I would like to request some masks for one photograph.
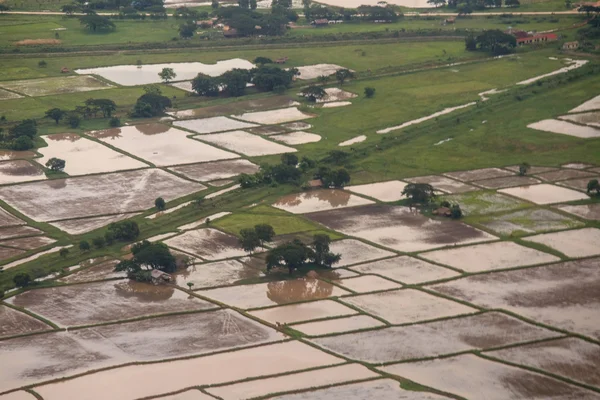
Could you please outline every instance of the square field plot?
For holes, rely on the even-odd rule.
[[[462,193],[470,191],[479,190],[477,187],[446,177],[442,176],[430,175],[431,176],[426,176],[409,178],[405,179],[407,182],[416,183],[426,183],[432,185],[436,191],[453,194],[454,193]]]
[[[221,160],[239,157],[235,154],[210,146],[187,137],[190,133],[161,124],[147,124],[143,125],[129,126],[101,131],[95,131],[88,134],[104,142],[152,163],[158,166],[165,166]]]
[[[585,126],[579,125],[569,122],[553,119],[546,119],[526,126],[529,128],[550,133],[563,134],[580,138],[595,138],[600,137],[600,130],[590,126]]]
[[[600,346],[577,338],[565,338],[556,340],[532,344],[490,352],[485,354],[508,362],[546,371],[561,376],[589,385],[600,387],[600,372],[597,367],[600,359]]]
[[[376,274],[406,284],[415,284],[433,281],[455,277],[459,275],[459,273],[446,268],[435,265],[419,259],[407,256],[396,257],[364,264],[356,265],[350,267],[351,270],[365,274]]]
[[[281,323],[294,323],[336,317],[356,315],[357,311],[353,309],[334,301],[327,300],[316,301],[282,306],[253,311],[250,312],[251,315],[272,324]],[[338,325],[343,327],[343,324]]]
[[[585,194],[569,189],[549,184],[541,184],[529,186],[509,188],[498,190],[500,192],[514,196],[541,205],[580,200],[588,199],[589,197]]]
[[[412,289],[401,289],[401,290],[385,292],[373,294],[367,294],[344,298],[343,301],[361,309],[368,313],[379,317],[393,324],[403,324],[429,320],[464,314],[470,314],[476,312],[476,309],[449,300]]]
[[[262,111],[242,114],[240,115],[234,115],[233,117],[240,120],[258,124],[269,125],[279,124],[313,118],[313,115],[303,113],[295,107],[286,108],[266,111]]]
[[[385,202],[391,202],[400,200],[403,198],[402,191],[407,184],[401,181],[395,180],[396,181],[381,182],[369,184],[350,186],[345,187],[346,190]]]
[[[571,258],[576,258],[589,256],[600,255],[600,229],[592,228],[586,228],[574,230],[542,234],[525,238],[525,240],[542,244],[557,250]]]
[[[241,249],[238,238],[215,229],[209,228],[201,229],[189,231],[164,241],[169,247],[173,247],[207,260],[215,260],[224,259],[246,255],[245,251]]]
[[[15,160],[13,161],[6,161],[0,162],[0,185],[40,180],[45,180],[46,176],[42,168],[25,160]]]
[[[377,276],[365,275],[367,276],[352,277],[338,281],[337,283],[345,288],[357,293],[365,293],[384,290],[397,289],[401,287],[399,284]]]
[[[560,261],[560,258],[534,249],[518,245],[512,242],[503,241],[503,242],[486,243],[482,244],[457,248],[446,249],[420,254],[420,256],[428,260],[453,267],[468,272],[476,272],[500,269],[506,269],[524,266]]]
[[[252,174],[258,171],[259,169],[258,165],[254,164],[247,160],[243,159],[239,159],[235,160],[231,160],[185,165],[169,168],[170,170],[193,180],[204,182],[229,178],[239,175],[243,173],[248,174]]]
[[[38,332],[52,329],[50,326],[26,314],[13,309],[4,305],[0,305],[0,338],[31,333],[34,332]]]
[[[577,220],[549,210],[533,208],[500,215],[488,216],[483,216],[477,219],[476,223],[481,225],[501,235],[517,235],[528,234],[579,227],[584,224]]]
[[[517,186],[537,184],[542,182],[540,180],[529,176],[521,176],[516,175],[510,176],[483,180],[474,182],[478,185],[488,189],[498,189]]]
[[[325,335],[335,333],[340,333],[366,329],[384,326],[383,322],[366,315],[355,315],[357,316],[352,316],[321,321],[293,325],[293,329],[300,331],[307,335],[314,336]]]
[[[600,298],[596,295],[600,289],[600,258],[595,258],[516,270],[497,272],[468,277],[432,286],[429,288],[444,294],[482,307],[506,310],[544,324],[590,336],[596,340],[600,339],[600,327],[597,322],[600,317]]]
[[[0,87],[31,96],[42,96],[91,91],[111,88],[112,86],[101,81],[92,76],[66,76],[64,77],[59,77],[31,79],[16,81],[11,81],[0,83]]]
[[[528,207],[530,204],[511,197],[493,192],[481,191],[461,194],[450,195],[442,198],[452,203],[458,203],[466,216],[475,215],[482,215]]]
[[[296,149],[267,140],[260,136],[255,135],[242,131],[230,131],[232,132],[219,133],[197,137],[197,139],[205,141],[238,153],[248,156],[258,156],[296,152]]]
[[[510,176],[514,175],[514,173],[503,169],[497,168],[485,168],[483,169],[472,170],[466,171],[461,171],[445,173],[446,176],[462,181],[468,182],[472,181],[489,179]]]
[[[180,272],[175,275],[176,283],[179,286],[187,289],[189,282],[193,284],[192,290],[232,284],[242,279],[256,278],[262,275],[261,271],[250,267],[236,260],[226,260],[224,261],[193,265]]]
[[[55,157],[65,160],[66,164],[64,171],[70,175],[80,175],[110,172],[143,168],[148,167],[148,165],[93,141],[74,134],[55,134],[42,137],[49,146],[39,148],[39,152],[44,156],[38,160],[41,164],[45,164],[50,158]]]
[[[173,122],[173,125],[179,127],[183,128],[202,134],[206,134],[255,127],[258,125],[239,121],[222,116],[216,117],[195,119]]]
[[[296,214],[301,214],[333,209],[350,207],[373,203],[373,201],[359,197],[341,190],[331,189],[320,189],[296,194],[286,195],[273,204],[274,207]]]
[[[106,214],[108,210],[115,213],[123,213],[139,211],[153,207],[157,192],[167,201],[191,194],[204,188],[202,185],[190,182],[158,169],[141,170],[75,178],[57,179],[49,181],[25,184],[3,188],[0,192],[0,198],[22,213],[35,220],[44,222],[57,220],[96,216]],[[59,205],[56,201],[57,197],[62,200]]]
[[[543,375],[481,358],[471,354],[467,354],[454,357],[414,363],[405,363],[379,368],[384,372],[400,376],[423,385],[470,399],[503,400],[528,399],[550,400],[569,399],[576,399],[587,400],[598,399],[599,395],[592,392]]]
[[[217,306],[197,298],[190,298],[188,294],[172,287],[162,286],[157,286],[147,283],[140,283],[132,281],[103,282],[39,289],[26,292],[9,299],[10,303],[16,306],[25,308],[58,324],[65,327],[91,324],[128,319],[149,315],[216,308]]]
[[[25,250],[31,250],[36,249],[40,247],[46,246],[57,241],[54,239],[43,236],[34,236],[36,237],[15,238],[7,240],[0,241],[0,246],[6,246],[20,249]]]
[[[499,347],[517,343],[556,337],[560,335],[554,332],[525,323],[515,318],[499,313],[486,313],[475,315],[401,327],[393,327],[363,332],[323,338],[312,340],[319,346],[352,359],[373,363],[383,363],[433,357],[465,351]]]
[[[600,221],[600,203],[592,203],[594,204],[576,205],[568,205],[560,206],[557,208],[563,211],[580,217],[585,219],[592,220]]]
[[[215,289],[199,291],[198,294],[225,304],[244,309],[258,308],[291,303],[303,301],[324,299],[330,297],[349,294],[351,293],[327,282],[311,278],[303,278],[295,280],[279,281],[249,285],[233,286]]]
[[[344,240],[335,241],[330,244],[330,250],[335,254],[340,254],[341,256],[340,262],[337,263],[333,266],[338,267],[350,265],[387,257],[395,255],[395,253],[369,245],[354,239],[342,239]]]
[[[347,235],[358,237],[391,249],[408,252],[421,251],[450,245],[489,241],[495,239],[495,237],[465,224],[459,222],[447,220],[434,220],[412,211],[406,207],[382,205],[377,204],[322,212],[309,214],[308,218],[324,225],[333,230],[342,232]]]

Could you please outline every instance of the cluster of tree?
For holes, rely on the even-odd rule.
[[[330,245],[331,241],[330,236],[323,234],[314,235],[312,243],[308,245],[297,239],[293,241],[282,244],[270,250],[266,256],[267,272],[275,268],[287,268],[290,275],[297,269],[301,268],[308,265],[313,265],[319,267],[331,268],[333,264],[339,262],[341,258],[341,254],[335,254],[330,251]]]
[[[503,6],[511,8],[520,7],[520,0],[504,0],[504,5],[502,0],[428,0],[427,2],[433,6],[438,7],[447,5],[449,8],[456,9],[458,13],[463,15],[472,13],[474,11],[479,11],[488,8],[499,8]]]
[[[139,227],[135,221],[120,221],[109,225],[107,232],[102,236],[97,236],[92,239],[92,244],[95,248],[99,249],[107,245],[111,245],[116,241],[121,241],[126,242],[135,240],[140,235]],[[92,247],[88,241],[82,240],[79,244],[79,249],[84,252],[89,251]],[[61,256],[65,257],[68,255],[68,251],[63,254],[61,249]]]
[[[368,21],[376,21],[389,22],[389,23],[398,21],[399,17],[394,6],[390,5],[383,6],[379,6],[361,5],[356,10],[361,19]]]
[[[459,204],[451,204],[449,201],[445,200],[440,203],[440,207],[444,207],[449,209],[450,211],[449,217],[453,219],[458,219],[462,218],[463,214],[462,210]]]
[[[315,85],[311,85],[306,87],[301,91],[300,95],[305,98],[310,102],[316,102],[326,97],[327,94],[323,88]],[[350,70],[346,69],[338,69],[334,75],[339,84],[342,85],[347,80],[354,77],[354,73]],[[318,78],[318,80],[321,85],[325,85],[329,80],[328,76],[323,75]],[[366,96],[371,98],[374,93],[374,89],[368,88],[373,90],[370,96]]]
[[[66,161],[55,157],[52,157],[45,163],[46,167],[55,172],[62,172],[66,165]]]
[[[500,30],[487,30],[477,36],[471,35],[465,38],[465,46],[467,51],[481,51],[489,53],[496,56],[499,55],[509,54],[515,51],[516,45],[516,38],[512,35],[505,33]]]
[[[118,14],[110,16],[115,19],[145,20],[147,18],[155,20],[165,19],[168,17],[165,6],[160,5],[154,5],[146,8],[142,11],[131,6],[125,7],[120,10]]]
[[[54,108],[50,109],[45,112],[45,117],[54,120],[57,125],[61,120],[65,120],[70,127],[76,128],[80,125],[82,118],[84,119],[97,118],[100,113],[103,118],[111,118],[110,126],[117,126],[121,122],[116,118],[112,118],[113,113],[117,107],[115,102],[109,99],[92,99],[90,98],[85,101],[83,105],[76,106],[74,110],[69,111],[58,108]]]
[[[240,245],[244,251],[251,253],[258,247],[264,248],[265,244],[271,242],[275,236],[275,232],[272,226],[267,224],[259,224],[254,226],[254,228],[245,228],[239,231],[240,239]]]
[[[19,151],[28,150],[34,147],[34,139],[37,133],[37,124],[35,120],[31,119],[20,121],[20,122],[9,128],[8,132],[4,132],[4,129],[0,129],[0,147],[3,148]]]
[[[145,240],[141,242],[134,244],[131,249],[133,257],[129,260],[123,260],[115,266],[115,271],[123,271],[127,272],[128,278],[138,281],[151,281],[151,271],[154,269],[169,273],[175,272],[177,265],[175,257],[171,253],[167,245],[160,243],[153,243]]]
[[[524,176],[527,174],[531,167],[530,166],[527,162],[524,162],[520,164],[518,168],[519,168],[518,173],[519,176]]]
[[[314,179],[320,179],[322,182],[322,186],[326,188],[339,188],[343,187],[349,183],[351,179],[349,172],[344,168],[337,168],[333,169],[326,166],[320,166],[314,175]]]
[[[586,26],[578,30],[577,34],[579,39],[584,42],[583,44],[584,46],[588,44],[588,42],[593,49],[593,45],[591,41],[594,41],[600,39],[600,7],[588,6],[583,6],[578,9],[578,11],[587,13],[588,21]]]
[[[426,205],[430,203],[436,197],[435,190],[432,185],[425,183],[411,183],[405,186],[401,194],[407,197],[409,205],[420,204]]]
[[[595,190],[595,195],[598,197],[600,197],[600,184],[598,180],[599,179],[593,179],[589,181],[587,185],[587,193],[591,195]]]
[[[131,117],[142,118],[147,118],[157,116],[163,114],[167,107],[172,107],[172,103],[170,99],[162,94],[161,89],[153,85],[144,87],[145,93],[138,98],[131,113]]]
[[[256,35],[279,36],[285,34],[288,22],[297,20],[298,16],[295,12],[287,8],[277,6],[271,10],[271,13],[261,13],[245,7],[225,7],[219,8],[216,12],[217,17],[236,32],[237,36],[251,36]]]
[[[87,11],[86,15],[80,17],[79,19],[81,24],[87,29],[92,32],[106,32],[111,31],[116,29],[115,23],[111,21],[111,19],[105,16],[99,15],[92,11]]]

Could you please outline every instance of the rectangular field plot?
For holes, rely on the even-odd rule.
[[[585,219],[592,220],[600,220],[600,203],[592,203],[594,204],[576,205],[568,205],[560,206],[557,208],[563,211],[580,217]]]
[[[476,184],[485,188],[490,189],[497,189],[517,186],[537,184],[542,182],[535,178],[528,176],[521,176],[515,175],[513,176],[509,176],[490,179],[483,180],[474,182]]]
[[[487,308],[501,308],[533,320],[562,329],[587,335],[597,340],[600,338],[600,327],[597,322],[600,317],[600,299],[597,295],[600,285],[600,259],[596,258],[517,270],[498,272],[468,277],[432,286],[430,288],[443,294]]]
[[[371,371],[365,367],[357,364],[350,364],[319,370],[299,373],[277,377],[257,380],[213,388],[207,389],[207,392],[220,398],[231,400],[241,400],[263,396],[273,393],[281,393],[323,386],[364,379],[379,377],[379,375]]]
[[[329,300],[323,300],[321,301],[316,301],[270,308],[250,312],[250,314],[258,318],[273,324],[279,323],[283,324],[300,322],[333,317],[356,315],[357,311],[337,302]],[[344,323],[339,325],[343,327]]]
[[[237,160],[232,160],[194,164],[178,166],[169,168],[169,169],[190,179],[203,182],[234,177],[243,173],[248,174],[253,174],[259,170],[259,166],[244,159],[239,159]]]
[[[0,261],[2,261],[15,257],[24,253],[26,251],[12,248],[10,248],[0,247]],[[7,269],[5,266],[3,268]]]
[[[45,180],[46,176],[42,168],[25,160],[15,160],[13,161],[6,161],[0,162],[0,185],[40,180]]]
[[[91,324],[128,319],[149,315],[162,314],[166,313],[209,309],[217,306],[197,298],[191,298],[186,293],[168,286],[155,286],[151,284],[131,281],[102,282],[40,289],[28,291],[9,299],[10,303],[16,306],[25,308],[58,324],[65,327]]]
[[[242,131],[230,131],[232,132],[219,133],[197,137],[197,139],[205,141],[227,149],[248,156],[259,156],[277,154],[296,152],[296,149],[267,140],[260,136],[255,135]]]
[[[222,116],[216,117],[178,121],[173,122],[173,125],[179,127],[187,129],[201,134],[205,134],[249,128],[258,126],[255,124],[239,121]]]
[[[365,274],[376,274],[402,283],[411,284],[415,284],[449,278],[456,277],[459,273],[419,259],[407,256],[402,256],[358,265],[350,267],[351,270]]]
[[[328,297],[344,295],[350,293],[330,283],[316,279],[310,278],[304,278],[295,280],[279,281],[249,285],[234,286],[202,291],[198,292],[199,295],[212,299],[225,304],[244,309],[247,309],[279,305],[303,301],[324,299]]]
[[[216,260],[242,256],[247,254],[239,245],[239,241],[236,237],[211,228],[192,230],[164,241],[167,245],[208,260]]]
[[[464,244],[494,240],[495,237],[480,230],[459,222],[446,220],[434,220],[412,211],[406,207],[382,205],[377,204],[358,207],[320,212],[306,215],[312,220],[320,223],[333,230],[341,232],[347,235],[358,237],[391,249],[409,252],[425,250],[457,244]]]
[[[9,213],[1,207],[0,208],[0,227],[7,227],[14,226],[25,225],[25,222]]]
[[[536,176],[546,181],[551,182],[563,181],[564,180],[579,178],[593,177],[595,175],[593,172],[575,169],[562,169],[560,170],[553,171],[537,174]]]
[[[19,238],[13,239],[0,241],[0,246],[5,246],[12,247],[24,250],[31,250],[51,244],[57,241],[54,239],[43,236],[36,236],[34,237]]]
[[[590,126],[585,126],[579,125],[569,122],[553,119],[547,119],[527,125],[527,127],[536,130],[552,133],[563,134],[580,138],[595,138],[600,137],[600,130]]]
[[[307,335],[314,336],[336,333],[348,332],[365,329],[384,326],[383,322],[366,315],[355,315],[357,316],[352,316],[321,321],[305,323],[292,326],[294,330],[301,331]]]
[[[440,191],[446,193],[454,194],[455,193],[462,193],[470,191],[478,190],[478,188],[474,186],[455,180],[448,178],[449,177],[430,175],[432,176],[426,176],[409,178],[405,179],[407,182],[416,183],[426,183],[432,185],[436,191]]]
[[[393,289],[397,289],[401,287],[399,284],[377,276],[370,276],[366,276],[352,277],[338,281],[337,283],[345,288],[357,293],[363,293]]]
[[[590,112],[573,115],[564,115],[559,117],[560,119],[567,120],[581,124],[588,125],[600,128],[600,111],[596,111],[594,112]]]
[[[373,363],[383,363],[433,357],[465,351],[497,347],[511,344],[555,337],[561,335],[554,332],[525,323],[515,318],[509,317],[499,313],[486,313],[477,315],[401,327],[392,327],[364,332],[354,333],[322,338],[312,339],[316,344],[328,350],[353,359]]]
[[[112,86],[101,81],[92,76],[65,76],[63,77],[56,77],[4,82],[0,84],[3,88],[35,97],[36,96],[56,95],[60,94],[71,93],[84,92],[111,88]]]
[[[175,275],[176,284],[187,289],[189,282],[193,284],[192,289],[197,289],[232,284],[242,279],[247,279],[261,276],[262,274],[260,270],[252,268],[236,260],[227,260],[218,262],[193,265]]]
[[[5,90],[0,88],[0,101],[3,100],[13,99],[22,98],[23,96],[16,93]]]
[[[116,272],[114,271],[116,264],[120,261],[116,260],[106,260],[108,261],[103,261],[86,268],[81,269],[74,273],[62,278],[58,279],[58,281],[66,283],[76,283],[97,281],[118,278],[125,278],[127,274],[126,272]]]
[[[598,395],[592,392],[537,373],[531,372],[488,360],[469,354],[449,358],[411,363],[406,363],[380,368],[384,372],[404,377],[420,384],[470,399],[502,400],[531,399],[547,400],[554,399],[583,399],[588,400],[597,399]]]
[[[289,122],[302,120],[315,117],[312,115],[303,113],[297,107],[290,107],[288,108],[255,112],[238,115],[234,115],[233,117],[240,120],[258,124],[269,125],[280,124]]]
[[[243,100],[230,103],[206,107],[168,112],[168,114],[178,119],[203,118],[207,118],[226,115],[265,110],[281,107],[289,107],[300,104],[289,96],[282,95],[280,96],[271,96],[262,98],[247,100]]]
[[[46,400],[62,400],[67,399],[90,400],[108,399],[115,400],[128,400],[164,394],[199,385],[211,385],[236,381],[248,378],[285,373],[331,365],[342,364],[344,360],[330,355],[305,344],[295,341],[280,343],[190,359],[173,361],[168,363],[159,363],[121,367],[75,378],[65,381],[36,387],[35,391]],[[202,373],[188,373],[191,371],[202,371]]]
[[[3,188],[0,194],[0,198],[22,213],[35,220],[44,222],[57,220],[96,216],[105,214],[109,211],[115,213],[123,213],[139,211],[153,207],[157,192],[167,201],[193,193],[203,188],[201,185],[184,180],[161,170],[155,169],[146,169],[135,171],[114,173],[95,176],[61,179],[20,185]],[[60,204],[55,203],[57,198],[63,199]]]
[[[589,197],[585,194],[569,189],[549,184],[538,184],[540,185],[535,185],[502,189],[498,191],[504,193],[535,203],[543,205],[557,203],[588,199]]]
[[[515,174],[499,168],[485,168],[483,169],[472,170],[466,171],[461,171],[445,173],[444,175],[454,179],[467,182],[479,180],[489,179],[510,176]]]
[[[597,96],[585,102],[573,109],[569,111],[570,113],[587,111],[592,110],[596,110],[600,109],[600,95]]]
[[[189,133],[166,125],[158,124],[147,124],[143,125],[129,126],[100,131],[88,132],[89,135],[135,156],[148,161],[158,166],[167,166],[237,158],[237,155],[194,140],[187,137]]]
[[[0,400],[34,400],[38,399],[35,396],[28,392],[24,391],[17,391],[8,394],[2,395],[0,396]]]
[[[321,136],[313,133],[301,131],[295,131],[295,132],[273,135],[270,136],[271,139],[276,140],[285,144],[292,145],[299,145],[303,144],[319,142],[321,140]]]
[[[579,227],[584,224],[577,220],[549,210],[533,208],[500,215],[488,216],[482,216],[477,218],[475,222],[501,235],[517,235],[528,234]]]
[[[85,218],[55,221],[50,224],[72,235],[77,235],[89,232],[108,225],[111,223],[121,221],[139,215],[139,213],[131,213],[127,214],[121,214],[98,217]]]
[[[393,324],[400,324],[411,323],[465,314],[470,314],[478,311],[473,308],[439,297],[435,296],[413,289],[403,289],[399,290],[372,294],[366,294],[343,298],[343,301],[361,309],[368,313],[379,317]]]
[[[139,361],[162,360],[168,358],[210,353],[215,351],[282,340],[283,335],[252,320],[229,310],[160,317],[125,323],[108,325],[20,338],[0,342],[0,361],[4,365],[11,364],[12,368],[0,376],[0,390],[12,388],[84,372],[93,369]],[[14,362],[16,356],[20,362]]]
[[[374,203],[373,201],[356,196],[345,191],[333,189],[322,189],[296,194],[286,195],[273,204],[274,207],[296,214],[300,214],[355,206]]]
[[[576,258],[589,256],[600,255],[600,248],[598,245],[600,242],[600,229],[594,228],[584,228],[581,229],[543,234],[527,237],[526,240],[545,245],[557,250],[569,257]]]
[[[511,197],[496,193],[480,191],[481,192],[474,192],[444,196],[442,200],[446,200],[451,203],[455,203],[459,204],[465,216],[478,215],[486,215],[486,214],[513,210],[528,207],[530,204]],[[507,191],[512,189],[503,189]]]
[[[375,247],[354,239],[342,239],[344,240],[335,241],[330,244],[330,250],[335,254],[340,254],[341,256],[340,262],[336,263],[334,267],[339,267],[366,262],[396,255],[395,253]]]
[[[39,152],[44,156],[38,160],[41,164],[45,164],[50,158],[55,157],[65,160],[66,164],[64,171],[70,175],[80,175],[109,172],[142,168],[148,167],[148,165],[109,148],[98,143],[75,134],[55,134],[42,137],[49,146],[39,148]]]
[[[0,338],[1,338],[53,329],[50,326],[24,313],[15,310],[4,305],[0,305]]]
[[[401,193],[404,188],[407,184],[401,181],[395,180],[396,181],[381,182],[369,184],[350,186],[345,187],[346,190],[359,194],[377,199],[377,200],[385,202],[392,202],[400,200],[404,197]]]
[[[556,340],[510,348],[486,353],[486,355],[510,362],[542,370],[586,384],[600,388],[600,373],[597,367],[600,360],[600,346],[577,338],[564,338]]]
[[[587,186],[590,180],[596,179],[600,181],[600,174],[597,172],[595,172],[593,177],[574,179],[559,182],[556,184],[563,186],[582,191],[587,192]]]
[[[468,272],[476,272],[500,269],[505,269],[538,264],[560,261],[558,257],[533,249],[518,245],[512,242],[504,241],[456,248],[444,249],[420,254],[420,256],[428,260],[453,267]]]
[[[43,233],[42,231],[32,227],[28,226],[20,225],[22,226],[17,226],[2,228],[0,228],[0,240],[8,239],[16,237],[20,237],[38,235]]]

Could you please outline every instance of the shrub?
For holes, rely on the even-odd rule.
[[[365,87],[364,91],[365,97],[370,98],[371,98],[375,95],[376,89],[371,87]]]
[[[29,274],[27,273],[21,272],[16,274],[13,278],[13,283],[18,287],[24,287],[28,286],[31,282],[32,280]]]
[[[121,122],[119,118],[117,117],[112,117],[109,121],[109,126],[112,127],[117,127],[121,126]]]

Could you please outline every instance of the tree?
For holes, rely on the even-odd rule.
[[[565,6],[567,9],[571,9],[572,7],[572,0],[565,0]]]
[[[272,59],[266,57],[260,56],[259,56],[254,59],[254,64],[260,65],[271,64],[273,63]]]
[[[117,106],[115,102],[109,99],[87,99],[85,102],[86,105],[94,108],[94,109],[102,112],[104,118],[111,117],[113,112],[116,111]]]
[[[177,74],[174,72],[173,68],[163,68],[161,72],[158,73],[158,75],[164,83],[167,83],[175,78],[176,78]]]
[[[82,240],[79,244],[79,249],[84,252],[90,251],[91,247],[88,241]]]
[[[66,161],[55,157],[51,157],[45,164],[50,170],[55,171],[63,171],[66,165]]]
[[[322,85],[326,85],[328,82],[330,78],[328,75],[319,75],[317,79],[320,84]]]
[[[13,278],[13,282],[17,287],[21,288],[26,287],[30,284],[32,280],[29,274],[24,272],[21,272],[16,274]]]
[[[78,128],[81,122],[81,117],[75,113],[69,113],[67,116],[67,122],[71,128]]]
[[[505,3],[506,7],[515,8],[520,6],[520,1],[518,0],[505,0]]]
[[[250,71],[252,78],[252,83],[254,83],[257,89],[261,91],[273,91],[275,87],[281,86],[285,88],[289,87],[293,81],[293,77],[297,74],[297,69],[292,68],[288,70],[284,70],[280,68],[272,66],[267,66],[263,65]]]
[[[11,148],[12,150],[21,151],[28,150],[34,147],[34,143],[32,139],[26,136],[21,136],[14,140],[12,145]]]
[[[288,268],[289,274],[292,275],[293,271],[305,265],[307,261],[314,258],[314,251],[297,239],[296,240],[280,245],[269,251],[266,257],[266,262],[267,272],[277,267],[284,267]]]
[[[438,7],[442,6],[446,4],[446,0],[427,0],[427,3],[432,5],[437,8]]]
[[[135,221],[126,220],[113,223],[109,224],[108,231],[111,233],[114,240],[129,241],[135,240],[139,235],[140,231],[138,225]]]
[[[226,72],[220,76],[220,82],[223,86],[223,90],[227,92],[231,96],[237,97],[245,94],[245,90],[247,85],[251,80],[251,76],[247,70],[241,69],[236,68]]]
[[[353,72],[348,69],[340,69],[336,71],[335,75],[336,79],[339,83],[341,86],[348,79],[350,79],[354,77],[354,76]]]
[[[326,265],[326,262],[332,261],[332,257],[329,257],[330,251],[330,246],[331,240],[329,236],[325,234],[317,234],[313,236],[313,240],[312,245],[314,249],[314,260],[315,264],[323,266],[331,267],[332,264]],[[337,255],[339,256],[338,261],[341,256]]]
[[[38,67],[43,68],[47,67],[47,62],[44,60],[40,60],[38,63]]]
[[[238,0],[238,6],[243,9],[249,9],[250,7],[250,0]]]
[[[188,39],[194,36],[195,32],[196,32],[197,26],[193,21],[189,21],[179,26],[179,33],[180,37],[184,39]]]
[[[371,87],[365,87],[364,91],[365,97],[370,98],[371,98],[375,95],[376,89]]]
[[[212,9],[217,9],[219,8],[219,4],[218,0],[212,0],[211,5]]]
[[[192,282],[188,282],[187,285],[190,291],[191,291],[193,286],[194,286],[194,283]]]
[[[105,238],[103,236],[99,236],[92,239],[92,243],[94,247],[99,249],[105,246],[106,242]]]
[[[494,55],[504,55],[513,52],[516,46],[516,39],[513,35],[507,34],[499,30],[488,30],[475,37],[476,50],[488,52]],[[467,51],[468,50],[473,47],[472,42],[466,42]]]
[[[166,202],[165,201],[162,197],[159,197],[155,199],[155,206],[158,211],[162,211],[165,210],[166,206]]]
[[[587,185],[587,193],[591,195],[591,194],[594,190],[596,192],[596,196],[600,196],[600,184],[597,178],[592,180],[590,180]]]
[[[61,248],[59,252],[59,255],[63,258],[67,258],[67,257],[69,253],[69,249],[65,248]]]
[[[109,18],[95,14],[90,14],[80,17],[80,23],[86,27],[89,30],[93,32],[115,30],[115,25]]]
[[[259,225],[255,225],[254,229],[258,238],[260,242],[260,246],[264,248],[264,244],[268,242],[271,242],[274,236],[275,236],[275,232],[272,226],[268,224],[257,224]]]
[[[191,82],[192,84],[192,88],[198,95],[202,96],[213,97],[218,96],[220,91],[219,84],[218,80],[208,75],[203,74],[199,73]]]
[[[78,9],[78,7],[76,5],[72,4],[67,4],[62,6],[61,11],[65,13],[68,16],[72,16]]]
[[[12,127],[8,130],[9,136],[8,134],[9,139],[15,139],[20,137],[25,136],[32,139],[36,136],[37,132],[37,124],[35,120],[27,119],[20,122]]]
[[[417,203],[426,204],[430,202],[435,196],[434,189],[432,185],[424,183],[410,183],[405,186],[402,192],[402,195],[407,197],[411,204]]]
[[[463,214],[463,213],[460,206],[457,204],[455,204],[451,206],[450,211],[450,215],[452,219],[458,219],[462,218]]]
[[[301,91],[301,96],[305,98],[310,102],[316,103],[318,99],[319,100],[320,100],[327,96],[327,94],[323,88],[319,86],[312,85],[305,88]]]
[[[298,158],[295,154],[291,153],[285,153],[281,155],[281,162],[282,164],[294,166],[298,164]]]
[[[11,8],[7,5],[2,3],[0,3],[0,12],[9,11],[10,9]]]
[[[256,10],[257,8],[257,0],[249,0],[249,5],[251,10]]]
[[[151,92],[146,93],[138,98],[134,107],[132,114],[133,117],[151,117],[159,115],[164,113],[165,109],[172,106],[171,100],[167,97],[161,94],[150,91]]]
[[[330,170],[322,175],[320,178],[323,182],[323,187],[334,187],[338,188],[343,187],[350,182],[350,176],[347,170],[343,168],[340,168],[336,170]]]
[[[109,126],[112,127],[119,127],[121,126],[121,122],[119,118],[117,117],[112,117],[109,121]]]
[[[519,176],[525,176],[529,170],[530,169],[530,165],[528,163],[524,162],[519,165],[519,173],[518,171]]]
[[[150,242],[145,240],[132,246],[132,252],[133,256],[132,261],[143,267],[160,270],[164,272],[175,272],[177,266],[175,257],[171,253],[167,245],[157,242]]]
[[[251,253],[258,247],[261,245],[261,241],[255,229],[249,228],[245,228],[240,231],[240,245],[244,251]]]
[[[48,118],[54,119],[57,125],[61,119],[66,115],[66,112],[58,108],[54,108],[47,110],[45,113],[45,117]]]
[[[467,51],[476,51],[477,49],[477,41],[474,35],[473,34],[469,34],[469,35],[465,37],[465,47]]]

